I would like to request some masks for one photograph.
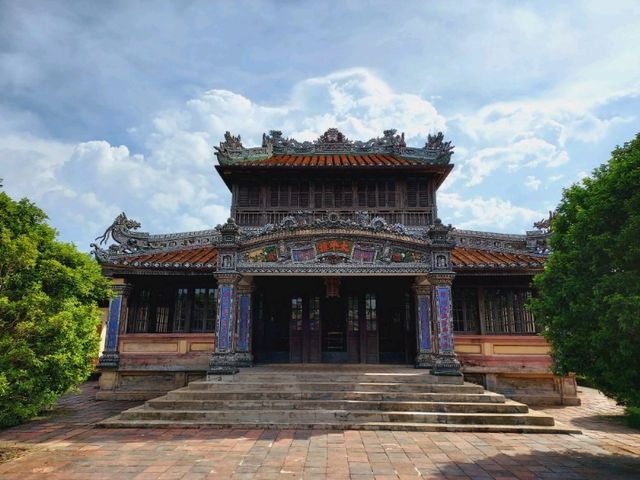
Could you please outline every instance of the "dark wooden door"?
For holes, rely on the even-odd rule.
[[[361,331],[360,332],[361,317],[360,312],[361,312],[359,295],[355,294],[350,294],[347,298],[346,314],[347,318],[347,361],[350,363],[361,363]],[[362,360],[364,363],[364,358]]]
[[[322,361],[330,363],[342,363],[347,362],[347,337],[346,320],[343,309],[343,302],[341,298],[332,298],[325,299],[323,307],[322,324]]]
[[[378,340],[378,301],[376,293],[364,293],[364,312],[363,321],[361,325],[364,347],[364,357],[366,363],[379,363]]]
[[[293,363],[303,363],[303,347],[304,331],[303,300],[302,296],[295,296],[295,295],[290,298],[289,313],[289,360]]]
[[[310,295],[308,298],[308,307],[306,310],[308,314],[308,318],[303,327],[305,342],[305,347],[303,353],[303,362],[317,363],[321,361],[321,316],[320,295]]]

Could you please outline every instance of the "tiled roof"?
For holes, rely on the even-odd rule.
[[[543,257],[524,254],[493,251],[455,247],[452,253],[452,261],[454,270],[459,269],[520,269],[524,268],[529,269],[540,269],[544,266],[545,258]]]
[[[215,269],[217,261],[217,249],[212,247],[197,248],[140,255],[132,255],[113,261],[104,263],[105,266],[147,269],[173,269],[206,270]],[[538,270],[544,266],[544,257],[522,254],[463,248],[455,247],[452,253],[453,270],[499,270],[517,269]]]
[[[215,268],[218,256],[217,249],[213,247],[202,247],[198,248],[181,250],[140,255],[135,255],[124,257],[115,261],[107,262],[104,265],[123,267],[146,268],[157,268],[204,269],[210,269]]]
[[[375,153],[366,155],[362,154],[302,155],[274,155],[269,158],[242,163],[243,166],[292,167],[360,167],[381,166],[385,167],[404,166],[423,166],[427,165],[424,161],[420,161],[393,155]]]

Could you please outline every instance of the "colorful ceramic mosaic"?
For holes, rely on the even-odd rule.
[[[238,306],[239,312],[238,317],[238,345],[237,343],[238,351],[242,352],[249,351],[249,346],[250,340],[249,336],[250,328],[250,309],[251,295],[247,293],[243,293],[238,296]]]
[[[399,263],[411,263],[420,262],[420,254],[416,252],[398,248],[392,248],[390,258],[392,262]]]
[[[444,353],[449,353],[453,352],[453,343],[451,327],[450,310],[450,287],[437,287],[436,290],[437,308],[439,332],[438,336],[439,342],[439,350]]]
[[[248,261],[255,263],[268,262],[275,262],[278,260],[277,251],[277,247],[274,245],[269,246],[254,250],[248,253],[247,256]]]
[[[420,326],[419,338],[420,342],[420,352],[431,352],[432,348],[431,344],[430,313],[429,296],[425,295],[418,295],[418,318]]]
[[[291,253],[293,261],[300,262],[309,261],[314,259],[316,255],[313,246],[309,245],[304,247],[296,248],[292,248]]]
[[[375,261],[376,254],[376,250],[373,248],[366,248],[358,246],[355,246],[353,250],[352,259],[356,262],[370,263]]]
[[[219,325],[217,341],[217,352],[226,352],[230,350],[231,345],[232,323],[233,293],[234,289],[233,285],[222,285],[219,289],[220,295],[219,318]]]

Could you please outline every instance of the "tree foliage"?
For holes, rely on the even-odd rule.
[[[0,427],[16,424],[36,414],[56,401],[58,397],[87,378],[97,354],[99,340],[97,329],[100,319],[97,303],[109,297],[109,283],[101,274],[98,264],[87,255],[78,252],[74,246],[56,241],[56,232],[46,224],[45,213],[26,199],[16,202],[0,191]]]
[[[640,406],[640,133],[635,139],[614,151],[609,162],[593,171],[592,176],[565,190],[552,225],[550,241],[553,252],[549,258],[544,272],[534,279],[540,296],[533,302],[533,307],[544,328],[544,334],[551,344],[556,373],[576,372],[587,377],[604,392],[622,404]]]

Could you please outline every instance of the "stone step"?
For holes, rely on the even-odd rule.
[[[435,377],[424,371],[398,368],[334,366],[328,367],[291,366],[247,369],[238,374],[227,376],[210,376],[207,381],[197,381],[102,422],[101,426],[120,427],[175,427],[184,428],[207,427],[216,428],[347,429],[427,431],[524,432],[577,433],[575,429],[554,425],[554,418],[529,410],[526,405],[506,399],[503,395],[485,391],[482,386],[464,382],[461,377]]]
[[[98,423],[97,427],[108,428],[199,428],[248,430],[253,429],[284,429],[349,430],[378,430],[401,431],[442,432],[520,433],[527,434],[537,433],[554,434],[580,434],[581,430],[556,422],[554,426],[534,425],[456,424],[396,422],[392,423],[378,422],[350,422],[318,423],[314,422],[306,423],[292,423],[285,425],[278,423],[235,422],[229,423],[210,421],[177,421],[155,420],[122,420],[117,416]]]
[[[241,392],[246,391],[277,391],[286,392],[309,391],[351,391],[362,390],[384,392],[413,392],[417,393],[426,392],[471,393],[484,393],[484,388],[479,385],[468,383],[459,385],[392,382],[305,382],[294,383],[272,382],[266,383],[245,381],[239,382],[194,381],[186,387],[192,390],[227,391]]]
[[[500,425],[534,425],[553,426],[554,422],[552,417],[532,412],[524,414],[484,413],[469,413],[398,411],[352,410],[162,410],[152,409],[146,406],[141,406],[126,411],[120,414],[120,420],[151,420],[216,422],[230,424],[246,422],[263,423],[276,423],[285,426],[289,424],[304,423],[330,423],[351,422],[366,423],[373,422],[392,423],[396,422],[407,423],[423,423],[470,424],[481,425],[485,424]]]
[[[247,392],[229,391],[194,390],[182,388],[167,393],[166,399],[173,400],[213,401],[222,400],[287,400],[291,401],[306,400],[350,400],[373,401],[428,401],[437,402],[504,403],[506,398],[501,394],[486,391],[482,393],[472,393],[404,392],[341,391],[308,391],[304,392],[260,391]]]
[[[269,383],[273,382],[280,383],[324,383],[329,382],[352,383],[382,383],[397,382],[408,383],[461,385],[464,381],[462,376],[435,376],[420,370],[414,370],[409,373],[392,372],[352,373],[311,372],[297,373],[263,373],[259,371],[253,372],[244,372],[234,375],[210,375],[206,381],[213,381],[225,383]]]
[[[262,409],[271,410],[363,410],[433,412],[478,413],[528,413],[528,407],[520,403],[511,401],[502,403],[492,402],[487,403],[455,402],[395,401],[376,401],[354,400],[292,400],[288,399],[276,400],[257,399],[251,400],[181,400],[171,399],[166,396],[148,401],[147,405],[151,408],[161,410],[258,410]]]

